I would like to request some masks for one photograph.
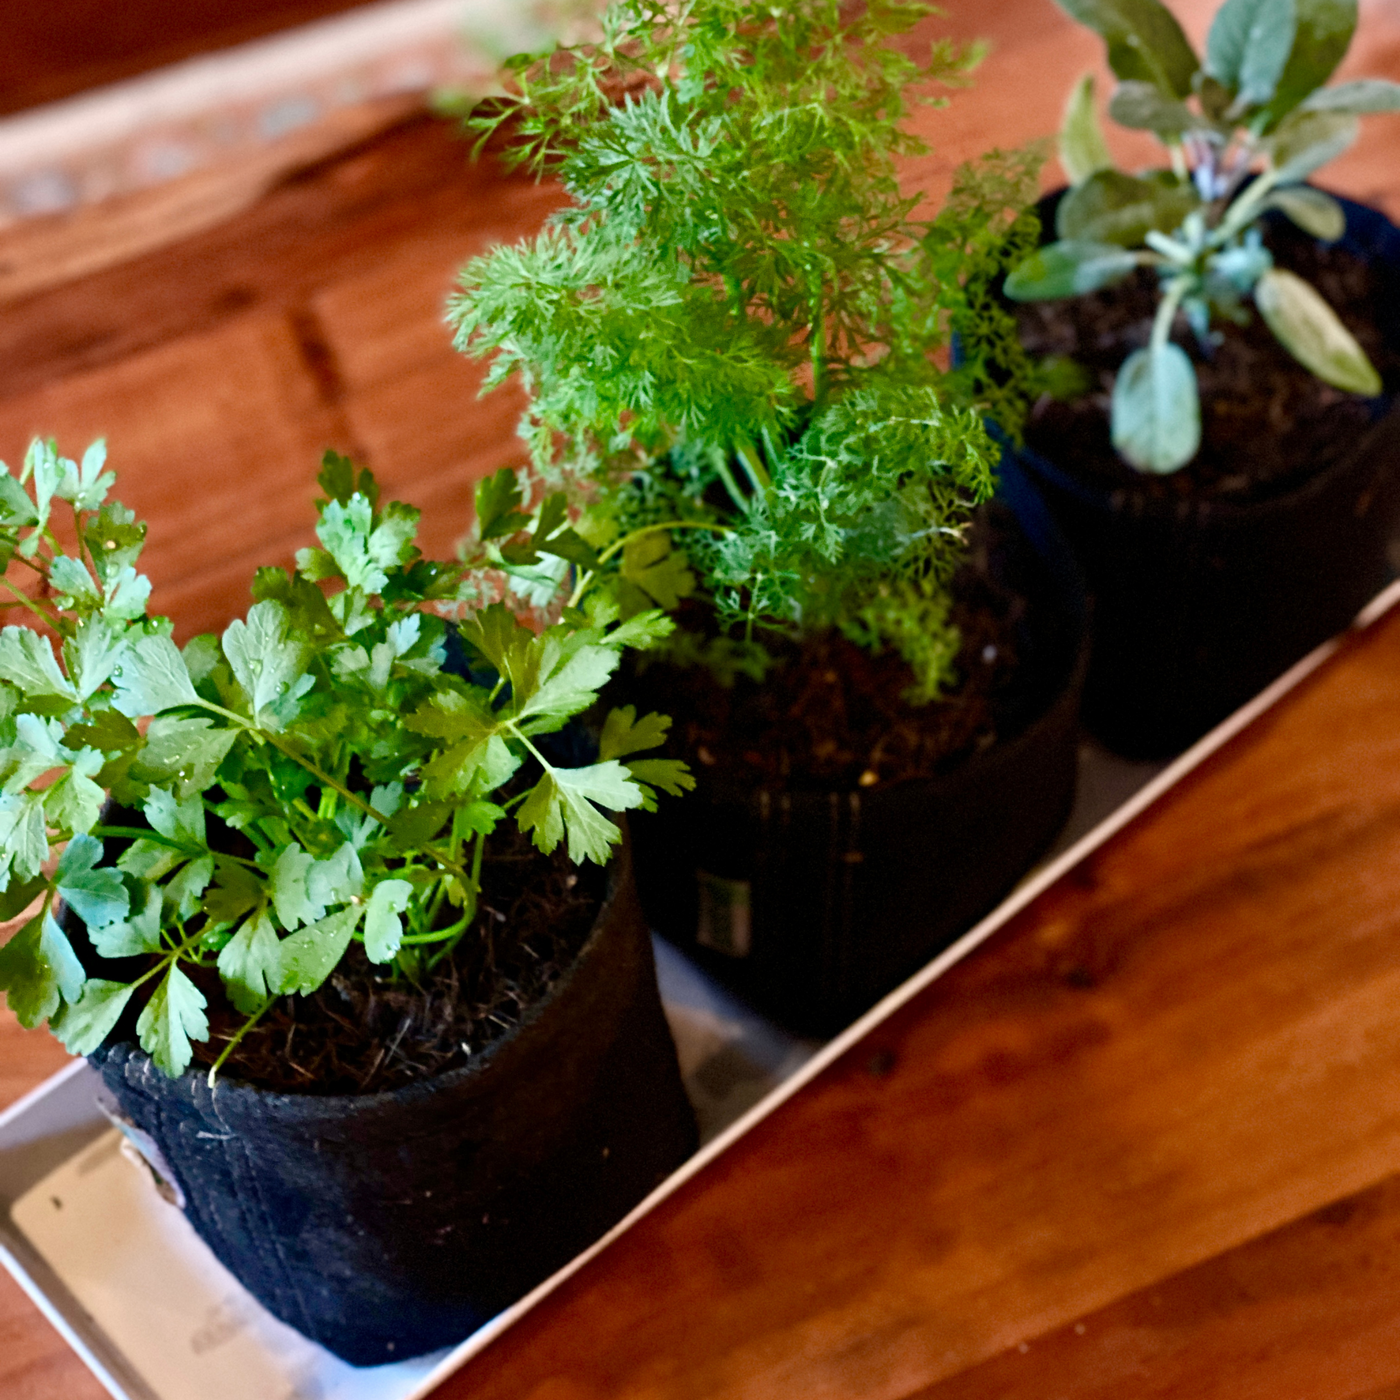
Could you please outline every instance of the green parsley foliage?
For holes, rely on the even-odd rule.
[[[573,860],[605,862],[621,834],[611,815],[692,785],[684,765],[631,756],[663,742],[667,721],[626,710],[606,719],[601,757],[579,768],[560,765],[539,742],[594,704],[627,647],[657,645],[672,627],[656,608],[623,620],[608,601],[535,632],[503,604],[481,605],[507,549],[523,569],[555,549],[583,567],[598,561],[573,528],[562,496],[527,513],[503,476],[481,486],[480,516],[506,543],[475,563],[423,561],[413,541],[417,511],[381,498],[371,475],[331,452],[322,469],[318,546],[299,552],[297,572],[259,570],[248,616],[179,648],[167,619],[146,617],[149,583],[135,572],[145,528],[106,495],[113,482],[100,442],[77,465],[36,440],[18,477],[0,464],[0,549],[42,585],[31,594],[6,577],[11,606],[28,608],[43,630],[11,625],[0,630],[0,919],[31,916],[0,950],[0,989],[24,1026],[47,1023],[74,1053],[91,1053],[136,1006],[135,1035],[164,1072],[180,1074],[209,1030],[207,994],[213,985],[252,1024],[280,996],[314,993],[356,941],[370,960],[412,978],[427,959],[446,957],[475,923],[485,843],[510,815],[544,853],[565,842]],[[474,663],[466,677],[444,670],[449,616],[467,612],[460,633]],[[62,502],[71,509],[77,551],[65,552],[51,526]],[[64,908],[84,927],[76,939]]]
[[[1175,18],[1158,0],[1128,0],[1107,6],[1092,0],[1058,0],[1064,10],[1105,39],[1109,64],[1118,80],[1107,114],[1123,128],[1153,132],[1167,149],[1170,167],[1131,175],[1115,168],[1096,113],[1093,75],[1082,77],[1072,92],[1060,133],[1060,160],[1073,184],[1056,211],[1058,241],[1021,259],[1006,282],[1006,294],[1020,300],[1054,299],[1110,287],[1142,266],[1156,270],[1162,295],[1149,344],[1127,356],[1113,387],[1111,421],[1114,446],[1139,471],[1169,475],[1193,460],[1200,446],[1200,399],[1191,360],[1172,337],[1179,314],[1207,355],[1219,339],[1212,322],[1248,319],[1247,297],[1284,348],[1311,372],[1338,389],[1370,397],[1382,393],[1381,378],[1358,342],[1318,292],[1295,274],[1276,266],[1262,239],[1260,217],[1274,210],[1320,241],[1335,241],[1345,233],[1345,212],[1335,199],[1303,182],[1354,142],[1364,114],[1400,110],[1400,84],[1367,78],[1324,87],[1345,55],[1357,22],[1357,0],[1225,0],[1213,18],[1202,59],[1197,57]]]
[[[992,288],[1035,241],[1035,220],[1019,213],[1033,196],[1036,157],[996,155],[960,173],[952,198],[934,219],[916,217],[920,196],[901,189],[897,162],[926,149],[905,127],[911,101],[935,101],[930,85],[961,83],[978,54],[939,42],[919,64],[890,42],[933,11],[920,0],[686,0],[618,0],[605,11],[597,40],[511,60],[509,94],[475,110],[467,124],[484,138],[507,123],[506,158],[561,179],[572,199],[533,241],[497,248],[467,265],[450,311],[460,349],[491,358],[488,387],[517,375],[530,401],[521,429],[536,478],[588,505],[572,531],[597,557],[554,552],[556,591],[569,564],[591,579],[601,573],[622,616],[706,593],[736,630],[840,628],[868,646],[896,645],[916,669],[916,698],[932,698],[949,681],[956,645],[946,592],[972,509],[991,492],[997,451],[981,422],[990,411],[1016,432],[1031,375]],[[526,528],[523,493],[503,483],[477,520],[478,546]],[[954,333],[961,343],[958,369],[941,368]]]

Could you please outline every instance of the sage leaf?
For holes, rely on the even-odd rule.
[[[137,1024],[138,1039],[158,1068],[171,1077],[178,1077],[188,1066],[192,1057],[191,1040],[205,1040],[208,1035],[208,1023],[204,1011],[207,1001],[192,981],[177,965],[172,964],[139,1017]]]
[[[1301,182],[1319,168],[1344,152],[1353,144],[1359,132],[1359,120],[1349,113],[1297,111],[1283,122],[1265,147],[1273,166],[1277,183],[1282,184]]]
[[[1120,368],[1114,384],[1111,415],[1113,445],[1131,465],[1141,471],[1167,475],[1185,465],[1198,452],[1200,441],[1200,406],[1194,371],[1188,357],[1180,347],[1170,342],[1133,352]]]
[[[1101,169],[1113,168],[1113,161],[1096,111],[1094,74],[1088,72],[1075,84],[1067,103],[1058,136],[1058,157],[1072,185],[1078,185]]]
[[[1040,249],[1018,265],[1005,280],[1004,291],[1009,298],[1020,301],[1063,298],[1099,289],[1119,282],[1139,265],[1136,255],[1114,244],[1077,240],[1063,240]]]
[[[1346,218],[1344,210],[1337,200],[1322,191],[1301,185],[1281,188],[1271,192],[1263,208],[1277,208],[1301,229],[1321,241],[1332,242],[1342,238],[1346,229]]]
[[[365,909],[365,905],[354,905],[325,917],[283,940],[280,945],[278,992],[284,994],[296,993],[307,995],[319,988],[337,965],[348,947]]]
[[[1138,81],[1120,83],[1111,97],[1108,110],[1111,118],[1120,125],[1132,129],[1152,131],[1169,143],[1178,139],[1182,133],[1202,126],[1201,120],[1181,101],[1165,95],[1156,85]]]
[[[1150,81],[1170,95],[1183,98],[1191,94],[1193,77],[1199,66],[1195,53],[1175,17],[1157,0],[1057,0],[1072,18],[1097,32],[1106,42],[1110,66],[1118,79]]]
[[[402,938],[402,922],[399,916],[404,912],[413,893],[413,886],[402,879],[390,879],[382,881],[374,887],[366,908],[364,938],[366,956],[373,962],[382,964],[391,960],[399,950]]]
[[[1205,71],[1237,94],[1240,106],[1262,106],[1273,97],[1293,48],[1297,27],[1296,0],[1224,0],[1212,23],[1207,40]]]
[[[1338,112],[1362,115],[1400,110],[1400,84],[1382,79],[1362,79],[1327,87],[1319,88],[1301,104],[1304,111],[1323,112]]]
[[[1326,382],[1344,390],[1369,397],[1379,396],[1383,389],[1382,380],[1362,348],[1321,295],[1307,281],[1284,269],[1274,267],[1260,278],[1254,290],[1255,301],[1268,326],[1282,345],[1303,365]]]
[[[1069,191],[1061,201],[1056,214],[1057,234],[1065,241],[1120,245],[1124,247],[1141,247],[1150,229],[1167,234],[1178,228],[1189,213],[1199,207],[1199,197],[1193,185],[1185,181],[1138,178],[1113,169],[1099,172],[1083,184]]]
[[[89,1056],[104,1042],[115,1027],[134,990],[133,985],[98,979],[88,979],[85,983],[78,1001],[63,1006],[50,1020],[49,1028],[72,1055]]]
[[[1358,12],[1357,0],[1296,0],[1296,31],[1293,46],[1273,99],[1269,105],[1265,130],[1273,126],[1328,81],[1347,52],[1357,24]]]

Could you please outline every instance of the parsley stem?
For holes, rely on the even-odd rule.
[[[142,840],[171,849],[192,857],[202,854],[176,839],[167,837],[153,829],[143,829],[119,826],[95,825],[89,833],[99,838]],[[225,852],[218,852],[219,857],[257,869],[256,863],[252,860]]]
[[[17,601],[17,605],[25,607],[46,622],[61,634],[62,630],[61,620],[55,614],[51,613],[35,600],[13,586],[8,579],[0,578],[0,580]]]
[[[257,1023],[265,1013],[279,998],[270,996],[260,1009],[252,1014],[230,1040],[209,1070],[207,1080],[210,1090],[214,1089],[217,1073],[244,1037]]]
[[[629,532],[599,553],[597,568],[584,572],[580,578],[567,603],[568,608],[577,606],[585,591],[597,575],[599,569],[621,550],[643,536],[660,531],[685,529],[708,530],[723,533],[732,533],[732,527],[716,523],[679,520],[671,520],[644,526]]]
[[[323,771],[318,765],[298,753],[277,736],[237,713],[200,698],[197,704],[232,721],[250,733],[258,736],[308,771],[321,783],[333,789],[353,806],[388,829],[389,819],[344,784]],[[470,878],[463,867],[431,846],[424,846],[422,850],[440,865],[468,885]]]

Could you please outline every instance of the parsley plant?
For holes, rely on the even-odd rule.
[[[229,1001],[253,1023],[280,997],[318,989],[356,941],[370,960],[410,979],[468,935],[476,915],[485,842],[509,814],[545,853],[565,842],[572,860],[604,862],[621,833],[604,812],[652,806],[657,788],[676,793],[692,783],[683,763],[632,756],[663,742],[669,720],[624,709],[607,716],[597,762],[574,768],[551,762],[537,742],[592,706],[625,649],[663,640],[672,624],[654,608],[621,622],[605,600],[535,633],[501,603],[480,606],[490,591],[489,558],[449,564],[423,560],[413,542],[419,512],[398,502],[381,503],[371,474],[327,453],[316,546],[299,552],[296,571],[259,569],[247,618],[177,648],[169,619],[147,617],[148,581],[135,571],[146,529],[107,495],[113,482],[100,441],[77,464],[36,440],[18,478],[0,463],[0,563],[27,568],[42,586],[32,596],[4,580],[14,606],[31,609],[45,630],[8,625],[0,633],[0,920],[36,910],[0,951],[0,988],[25,1027],[46,1022],[72,1052],[89,1053],[105,1040],[142,987],[137,1037],[159,1067],[173,1076],[188,1067],[192,1041],[208,1038],[205,988],[215,973]],[[516,563],[537,562],[540,548],[575,549],[559,495],[526,514],[502,477],[482,486],[478,514]],[[83,920],[97,955],[131,971],[118,979],[89,976],[57,916],[60,899]],[[467,610],[460,634],[474,662],[468,678],[443,670],[448,615]],[[62,549],[52,519],[61,505],[70,509],[77,548]]]

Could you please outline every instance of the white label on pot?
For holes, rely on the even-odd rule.
[[[722,878],[697,869],[699,904],[697,943],[728,957],[745,958],[751,951],[751,884],[747,881]]]
[[[145,1162],[137,1166],[122,1152],[123,1136],[114,1129],[48,1175],[14,1204],[11,1218],[99,1328],[132,1365],[159,1400],[398,1400],[411,1392],[441,1354],[383,1367],[358,1369],[345,1364],[269,1315],[215,1259],[180,1211],[160,1197]]]

